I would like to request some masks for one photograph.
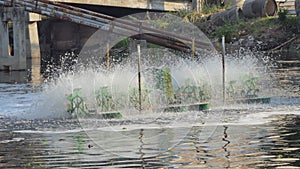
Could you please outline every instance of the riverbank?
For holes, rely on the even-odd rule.
[[[298,23],[297,15],[287,15],[284,11],[280,11],[276,16],[270,17],[257,18],[249,19],[244,18],[237,21],[233,23],[226,23],[221,26],[216,25],[211,21],[209,15],[205,16],[198,14],[189,14],[184,17],[197,26],[209,37],[217,49],[220,48],[220,42],[222,35],[224,35],[227,43],[227,47],[233,50],[240,48],[246,48],[254,50],[263,51],[270,51],[286,49],[287,50],[300,50],[300,27]]]

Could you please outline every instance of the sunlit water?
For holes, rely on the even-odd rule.
[[[282,91],[281,87],[297,91],[292,93],[273,93],[270,104],[240,104],[230,103],[213,105],[211,109],[206,111],[174,113],[170,112],[165,114],[142,116],[137,115],[129,119],[101,120],[95,123],[95,119],[81,119],[71,118],[64,110],[66,104],[57,104],[65,99],[65,94],[71,91],[70,86],[76,88],[77,82],[74,78],[66,78],[42,89],[28,84],[0,84],[0,164],[0,168],[295,168],[300,167],[300,105],[298,77],[294,75],[293,85],[279,86],[277,91]],[[97,75],[92,73],[87,79]],[[82,125],[86,122],[92,125]],[[176,121],[176,123],[170,123],[170,121]],[[275,73],[282,71],[278,69]]]

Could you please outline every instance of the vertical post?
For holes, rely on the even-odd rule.
[[[201,0],[197,0],[197,12],[201,13],[202,11],[202,7]]]
[[[108,41],[106,44],[106,62],[107,72],[109,72],[110,68],[110,47]]]
[[[226,92],[225,94],[225,84],[226,82],[225,79],[226,81],[225,76],[225,72],[226,74],[225,69],[225,37],[223,34],[222,39],[222,73],[223,81],[222,79],[223,87],[223,101],[224,103],[226,98],[225,96]]]
[[[140,43],[137,44],[138,58],[138,82],[139,98],[139,108],[141,112],[142,109],[142,94],[141,79],[141,56]]]
[[[195,56],[195,38],[192,38],[192,60],[194,60]]]
[[[139,111],[143,110],[142,109],[142,94],[141,79],[141,49],[140,51],[141,46],[140,46],[142,34],[142,24],[143,23],[139,22],[139,36],[140,38],[137,44],[138,58],[138,84],[139,90],[138,88],[139,92]]]
[[[193,10],[197,11],[197,12],[201,13],[202,5],[201,0],[192,0],[192,6]]]

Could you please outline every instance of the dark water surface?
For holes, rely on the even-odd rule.
[[[286,167],[295,168],[300,167],[300,114],[298,109],[298,113],[288,112],[267,117],[271,121],[264,124],[249,125],[245,124],[233,125],[224,123],[217,126],[207,139],[202,136],[204,127],[196,126],[190,128],[190,132],[181,140],[160,140],[159,144],[172,141],[179,143],[172,148],[154,156],[147,157],[147,153],[151,154],[156,150],[151,148],[157,145],[148,145],[143,143],[143,134],[153,129],[146,129],[142,130],[138,129],[131,131],[137,133],[137,138],[140,142],[136,144],[137,151],[128,152],[128,154],[137,155],[140,157],[123,157],[104,150],[93,142],[87,134],[79,128],[75,120],[15,120],[2,118],[0,122],[1,126],[0,137],[0,167],[3,168],[109,168],[276,168],[282,168]],[[152,132],[160,132],[173,129],[160,129]],[[120,145],[125,146],[127,145],[120,141]],[[120,152],[125,151],[125,150],[119,149]]]
[[[105,124],[109,123],[116,128],[101,127],[103,121],[94,121],[90,128],[82,124],[95,119],[88,119],[79,123],[78,119],[48,117],[47,110],[32,111],[41,90],[23,80],[21,84],[15,84],[16,80],[5,73],[4,83],[0,83],[0,168],[135,168],[262,168],[300,168],[300,82],[299,58],[297,56],[287,58],[281,57],[278,61],[278,66],[274,74],[282,88],[288,89],[287,96],[272,97],[270,104],[261,104],[229,105],[214,107],[210,110],[205,112],[186,112],[183,119],[176,118],[172,115],[155,119],[161,123],[167,121],[178,120],[178,126],[167,127],[147,126],[147,118],[137,119],[104,121]],[[35,116],[46,117],[38,120],[31,119]]]
[[[195,117],[184,116],[188,120],[193,121],[194,124],[187,125],[186,121],[177,119],[180,126],[156,128],[142,124],[148,119],[133,119],[129,122],[122,120],[108,121],[115,129],[108,130],[95,125],[90,128],[84,127],[82,120],[79,124],[78,119],[60,119],[47,118],[38,120],[26,119],[26,114],[31,111],[31,104],[39,92],[36,88],[26,84],[0,84],[1,95],[0,99],[1,103],[0,118],[0,168],[289,168],[300,168],[300,97],[272,97],[270,104],[247,105],[228,105],[210,110],[206,112],[197,112]],[[206,118],[208,113],[211,120],[200,120]],[[183,112],[191,115],[194,112]],[[199,122],[193,120],[197,116]],[[44,112],[34,112],[42,114]]]

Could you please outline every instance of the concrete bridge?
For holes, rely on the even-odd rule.
[[[73,4],[95,5],[100,6],[120,7],[125,8],[145,9],[150,10],[171,11],[175,11],[179,9],[188,9],[194,7],[196,7],[196,1],[194,0],[51,0],[49,1],[57,2]]]
[[[101,26],[111,18],[114,19],[113,17],[105,16],[101,18],[102,14],[91,13],[87,13],[81,8],[92,9],[101,7],[106,8],[114,8],[113,12],[117,13],[122,9],[128,9],[128,11],[140,10],[149,11],[147,10],[162,11],[172,11],[180,9],[196,9],[198,0],[112,0],[26,0],[0,0],[0,18],[2,22],[0,24],[0,70],[27,70],[33,67],[40,67],[41,63],[41,57],[46,60],[53,59],[59,60],[58,53],[66,51],[67,49],[80,50],[90,36]],[[156,40],[157,37],[145,37],[157,43],[163,42],[160,40]],[[61,8],[55,4],[68,4],[62,11],[57,11]],[[79,19],[84,12],[84,16],[91,14],[91,19],[84,18],[84,20]],[[80,8],[71,8],[70,4],[82,7]],[[71,16],[81,16],[76,20]],[[92,19],[98,18],[97,22]],[[191,43],[188,39],[187,43]],[[159,37],[163,39],[166,37]],[[48,16],[46,18],[42,16]]]

